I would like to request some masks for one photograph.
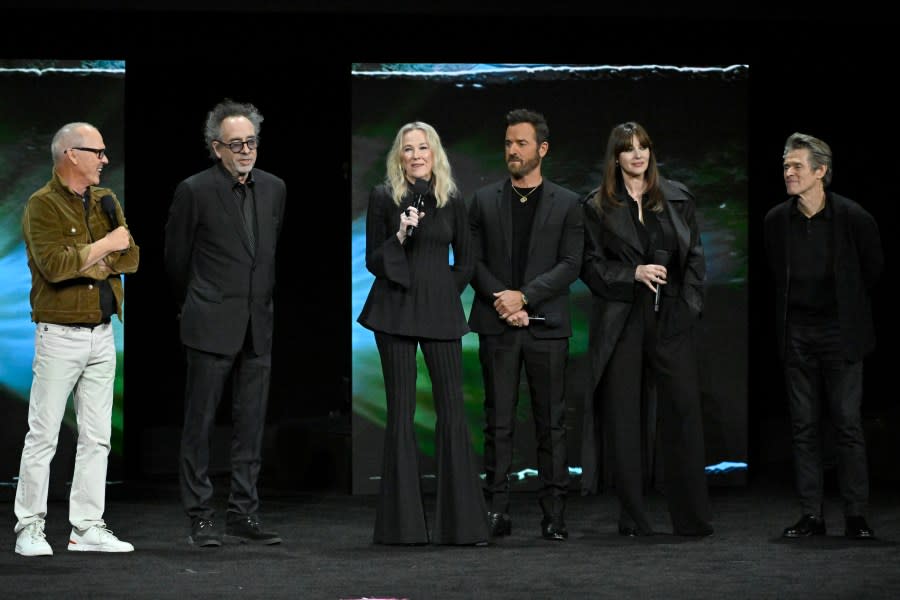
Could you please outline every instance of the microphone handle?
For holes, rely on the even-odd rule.
[[[117,229],[119,226],[117,216],[114,211],[108,211],[107,214],[113,229]],[[123,255],[127,253],[129,249],[128,248],[118,251]]]
[[[416,201],[410,205],[410,208],[414,208],[418,211],[421,201],[421,196],[417,196]],[[414,232],[416,228],[414,225],[408,225],[406,233],[408,237],[412,237]]]

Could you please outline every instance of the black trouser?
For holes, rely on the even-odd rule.
[[[438,544],[473,544],[486,541],[488,537],[486,510],[475,468],[474,454],[464,408],[461,339],[439,340],[415,338],[376,332],[375,337],[381,360],[384,378],[387,411],[380,490],[377,502],[374,542],[390,544],[412,544],[429,542],[429,538],[422,498],[415,427],[417,365],[416,360],[417,345],[421,347],[432,384],[432,394],[435,413],[435,456],[437,472],[436,513],[431,541]]]
[[[227,511],[229,515],[254,515],[258,510],[259,503],[257,483],[261,465],[262,442],[270,383],[271,353],[255,356],[250,350],[248,342],[236,355],[220,355],[185,347],[187,361],[184,424],[181,442],[180,465],[180,482],[182,501],[189,517],[213,518],[214,510],[210,504],[213,494],[213,486],[208,473],[212,435],[216,413],[227,379],[232,376],[232,412],[233,428],[231,444],[231,485]]]
[[[643,493],[641,396],[645,372],[654,378],[657,396],[658,442],[661,446],[665,494],[674,530],[678,534],[701,534],[709,530],[710,511],[706,478],[702,414],[693,327],[666,339],[659,338],[657,327],[657,314],[653,311],[653,294],[638,294],[599,384],[604,413],[605,432],[612,452],[614,486],[621,505],[619,524],[624,527],[635,527],[646,534],[653,530],[644,510]],[[671,297],[672,302],[682,302],[678,297]],[[663,306],[663,310],[671,309],[671,303]]]
[[[842,354],[839,323],[828,325],[789,325],[787,331],[787,345],[785,361],[785,378],[792,424],[792,436],[796,483],[803,513],[822,515],[823,493],[823,466],[820,433],[820,411],[824,400],[834,426],[839,485],[845,515],[860,515],[864,513],[868,500],[868,476],[865,441],[861,418],[863,363],[845,361]]]
[[[509,477],[513,459],[513,438],[518,400],[521,369],[524,362],[529,387],[536,434],[538,475],[541,485],[539,496],[544,513],[562,514],[569,481],[567,458],[565,419],[565,372],[568,355],[568,338],[542,339],[536,338],[526,329],[508,328],[504,333],[497,335],[479,335],[479,353],[484,381],[486,422],[484,433],[485,494],[493,512],[508,512],[510,487]]]

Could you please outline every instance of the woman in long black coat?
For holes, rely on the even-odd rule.
[[[662,446],[664,489],[675,534],[708,535],[712,533],[705,467],[702,416],[693,327],[702,311],[705,261],[697,224],[693,197],[683,184],[660,178],[650,137],[640,124],[629,122],[613,127],[607,146],[603,184],[584,201],[585,244],[581,278],[593,293],[589,345],[591,373],[587,415],[602,419],[605,445],[612,455],[613,484],[620,502],[619,534],[630,536],[653,534],[653,529],[645,513],[643,495],[641,398],[646,386],[656,386],[659,440]],[[596,450],[596,440],[585,441],[586,452]],[[595,430],[592,423],[585,423],[585,430]]]

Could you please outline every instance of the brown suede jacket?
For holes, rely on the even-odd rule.
[[[29,266],[32,274],[31,302],[33,322],[64,323],[99,323],[102,317],[101,313],[98,280],[108,279],[116,300],[117,317],[122,321],[123,288],[120,274],[136,272],[139,261],[139,248],[132,238],[129,248],[123,252],[111,252],[105,259],[83,271],[80,270],[90,251],[89,246],[113,229],[109,219],[102,209],[100,199],[108,194],[115,196],[108,188],[90,187],[90,212],[86,219],[82,198],[65,185],[54,170],[51,180],[30,197],[25,207],[22,224]],[[121,207],[116,198],[116,211],[119,224],[127,227]],[[101,263],[105,263],[110,271],[101,268]]]

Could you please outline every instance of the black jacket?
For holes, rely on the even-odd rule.
[[[400,223],[400,212],[410,205],[411,194],[402,200],[400,206],[395,204],[389,188],[382,183],[371,190],[366,218],[366,267],[376,277],[357,322],[370,330],[411,337],[448,340],[459,339],[468,332],[465,315],[460,296],[471,278],[472,272],[471,240],[464,201],[453,195],[443,207],[437,208],[433,194],[425,197],[425,215],[411,237],[402,246],[396,236]],[[448,264],[448,247],[453,250],[453,264]]]
[[[575,193],[544,178],[542,196],[533,220],[522,290],[528,300],[528,313],[550,317],[550,324],[535,321],[527,328],[536,338],[562,338],[571,336],[569,285],[578,278],[584,239],[582,214]],[[469,219],[472,230],[475,270],[471,284],[476,294],[468,322],[472,330],[483,335],[501,334],[509,326],[500,319],[493,305],[495,298],[492,293],[512,288],[512,221],[511,208],[504,200],[510,181],[506,179],[481,188],[475,193],[469,211]]]
[[[849,361],[858,361],[875,348],[875,330],[871,306],[870,291],[880,275],[884,261],[878,227],[874,218],[856,202],[831,192],[826,192],[826,202],[831,203],[833,212],[834,277],[844,357]],[[776,325],[779,354],[783,359],[785,352],[790,273],[790,215],[797,201],[797,197],[792,197],[770,209],[766,216],[764,231],[766,251],[775,282]]]
[[[271,352],[273,328],[273,296],[275,284],[275,255],[285,207],[286,187],[282,179],[256,168],[252,172],[256,204],[257,240],[255,251],[251,248],[228,175],[218,163],[210,168],[186,179],[176,187],[165,230],[165,264],[180,310],[180,334],[182,344],[205,352],[233,354],[242,347],[249,322],[252,328],[253,346],[257,355]]]
[[[584,199],[585,229],[584,258],[580,276],[592,293],[592,306],[589,336],[589,350],[591,365],[591,393],[597,384],[617,342],[633,304],[637,287],[645,285],[634,279],[636,266],[646,263],[642,246],[628,206],[609,208],[601,215],[589,200],[596,192],[592,192]],[[681,285],[665,284],[662,288],[663,301],[660,316],[660,336],[664,338],[673,336],[690,328],[702,313],[706,273],[705,258],[695,214],[696,209],[693,196],[682,183],[663,179],[659,184],[665,199],[665,208],[660,217],[669,219],[676,234],[680,272],[671,276]],[[666,301],[667,297],[679,302]]]

